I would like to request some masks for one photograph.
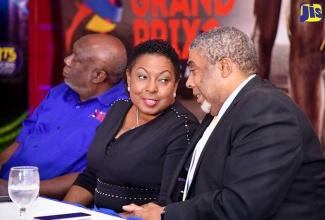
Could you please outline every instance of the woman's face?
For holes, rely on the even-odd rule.
[[[130,88],[130,97],[134,105],[142,112],[149,115],[158,115],[174,102],[175,100],[173,96],[176,91],[178,83],[175,78],[175,72],[174,67],[172,63],[169,59],[162,55],[152,54],[144,54],[137,59],[135,64],[131,70],[127,70],[127,81]]]

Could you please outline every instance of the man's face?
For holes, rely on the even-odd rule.
[[[86,97],[91,96],[94,86],[93,82],[94,64],[95,61],[90,59],[90,51],[86,49],[89,48],[88,42],[82,39],[74,43],[73,53],[64,59],[65,66],[63,70],[63,74],[65,83],[74,91],[80,95]]]
[[[209,113],[212,115],[217,115],[220,109],[219,100],[220,100],[219,95],[220,94],[219,89],[219,82],[220,80],[218,74],[217,65],[213,65],[207,62],[199,53],[197,49],[189,50],[189,56],[188,63],[190,71],[190,74],[186,83],[187,87],[193,89],[193,93],[196,98],[198,103],[201,104],[201,108],[204,112]]]

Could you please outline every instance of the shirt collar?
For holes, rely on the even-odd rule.
[[[230,105],[241,90],[255,75],[256,77],[256,74],[254,74],[250,76],[239,85],[231,94],[224,103],[221,108],[218,114],[218,118],[220,119],[229,107]]]
[[[104,93],[100,95],[95,98],[90,99],[85,102],[86,103],[90,101],[91,100],[97,99],[100,103],[106,106],[108,106],[115,102],[118,99],[129,99],[129,96],[125,88],[125,84],[123,79],[121,79],[120,82],[113,87],[109,89]],[[75,93],[72,89],[67,86],[67,91],[69,91],[77,102],[78,103],[80,103],[80,99],[79,94]]]
[[[129,96],[125,88],[125,84],[123,79],[121,79],[121,81],[116,85],[101,95],[97,97],[98,101],[104,105],[108,106],[115,102],[118,99],[129,99]]]

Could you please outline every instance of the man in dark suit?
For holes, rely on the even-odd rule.
[[[266,80],[261,80],[256,74],[259,68],[257,55],[253,43],[246,34],[232,27],[220,27],[201,34],[193,41],[190,47],[188,64],[191,72],[186,85],[193,89],[194,94],[204,110],[208,113],[192,140],[192,147],[186,152],[175,173],[170,190],[170,204],[165,207],[161,207],[152,203],[140,207],[133,204],[123,207],[128,213],[123,213],[124,216],[131,215],[153,220],[160,219],[160,213],[165,219],[172,220],[176,219],[189,220],[203,219],[256,220],[287,220],[291,219],[300,220],[325,220],[325,160],[321,151],[319,139],[307,117],[289,96]],[[185,187],[180,186],[185,183],[181,179],[186,179]]]

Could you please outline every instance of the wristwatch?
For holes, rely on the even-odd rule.
[[[165,210],[163,210],[160,215],[161,216],[161,220],[164,220],[165,212]]]

